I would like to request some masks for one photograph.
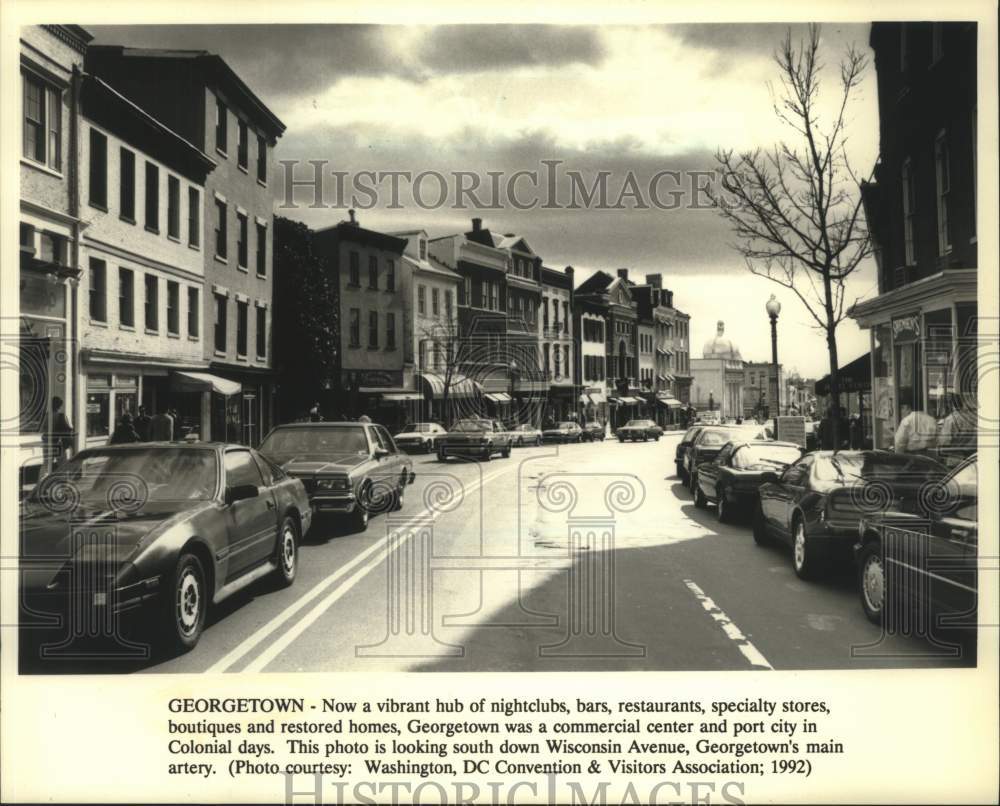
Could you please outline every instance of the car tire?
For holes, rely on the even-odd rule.
[[[887,599],[886,578],[881,543],[877,540],[873,540],[863,546],[858,559],[858,587],[863,611],[870,622],[879,626],[883,625],[885,614],[885,604]]]
[[[370,495],[370,487],[363,488],[353,511],[350,516],[350,526],[353,533],[362,533],[366,531],[368,527],[370,516],[368,507]]]
[[[486,462],[490,462],[492,459],[492,452],[490,449],[486,449],[481,457],[481,461]]]
[[[725,485],[721,485],[717,490],[716,505],[716,510],[717,518],[720,523],[727,523],[732,520],[731,505],[727,500],[728,494],[727,489]]]
[[[537,437],[535,441],[535,446],[538,447],[542,445],[542,439],[541,437]]]
[[[509,458],[511,453],[511,447],[509,444],[506,449],[504,449],[501,453],[502,458]]]
[[[752,523],[752,533],[755,544],[759,546],[767,545],[770,541],[761,505],[759,502],[755,508]]]
[[[694,503],[697,508],[702,509],[707,508],[708,501],[701,488],[700,485],[697,485],[694,493]]]
[[[624,444],[625,440],[625,438],[623,437],[618,437],[618,441],[623,444]]]
[[[688,472],[688,481],[687,483],[692,496],[694,496],[696,492],[697,488],[697,476],[695,472]]]
[[[283,520],[278,533],[278,539],[276,549],[276,561],[277,567],[274,573],[274,577],[280,587],[290,587],[294,582],[297,571],[298,548],[300,540],[295,519],[291,516],[286,516]]]
[[[806,580],[816,579],[819,575],[819,567],[822,560],[820,553],[815,544],[809,539],[808,532],[805,526],[804,520],[799,514],[793,517],[792,529],[793,547],[793,567],[797,576],[801,579]]]
[[[660,440],[660,436],[655,436],[654,439],[655,442],[658,442]]]
[[[171,579],[171,586],[164,602],[163,614],[164,628],[161,633],[164,641],[164,648],[173,653],[184,653],[194,648],[200,639],[204,626],[209,598],[204,568],[201,561],[194,553],[184,552],[179,558]]]
[[[440,462],[446,462],[447,460],[446,454],[443,450],[439,449],[437,452],[437,460]]]

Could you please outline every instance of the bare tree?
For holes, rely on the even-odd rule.
[[[450,392],[452,388],[463,376],[459,368],[464,360],[462,340],[457,318],[452,319],[441,319],[422,325],[419,330],[419,339],[421,346],[421,356],[426,358],[428,366],[420,366],[421,371],[432,371],[441,378],[443,386],[441,415],[448,420]]]
[[[861,183],[848,158],[847,116],[850,102],[866,71],[868,59],[851,45],[840,65],[838,102],[824,115],[820,103],[820,78],[824,68],[819,57],[820,27],[811,24],[807,41],[793,45],[790,29],[774,57],[780,72],[780,88],[769,84],[775,116],[795,134],[770,148],[738,152],[720,149],[716,155],[725,194],[713,194],[718,210],[731,226],[737,240],[733,247],[743,256],[748,270],[793,291],[825,334],[829,355],[834,441],[839,446],[840,407],[836,329],[845,316],[845,281],[872,252],[862,206]]]

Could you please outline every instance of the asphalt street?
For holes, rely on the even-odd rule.
[[[352,535],[336,522],[318,520],[300,548],[298,577],[292,587],[278,590],[264,581],[236,595],[213,612],[199,645],[187,655],[136,662],[113,660],[29,662],[21,668],[49,673],[93,671],[97,672],[466,671],[831,669],[968,665],[969,653],[950,658],[918,636],[885,634],[862,615],[851,567],[844,565],[819,582],[801,582],[793,571],[788,549],[754,545],[748,523],[720,524],[712,507],[700,511],[674,474],[673,457],[678,434],[667,434],[658,442],[620,444],[615,441],[515,449],[511,457],[485,463],[414,456],[415,483],[407,488],[402,511],[372,518],[367,532]]]

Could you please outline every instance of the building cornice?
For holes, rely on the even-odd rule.
[[[864,328],[883,322],[888,318],[913,312],[927,302],[946,304],[953,302],[976,302],[978,269],[966,269],[948,269],[877,296],[873,299],[857,303],[848,310],[848,315]]]

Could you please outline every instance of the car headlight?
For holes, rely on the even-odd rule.
[[[350,485],[347,479],[343,478],[322,478],[317,480],[316,485],[317,489],[330,490],[340,490],[338,491],[348,490]]]

